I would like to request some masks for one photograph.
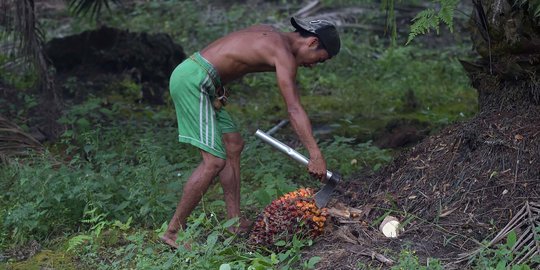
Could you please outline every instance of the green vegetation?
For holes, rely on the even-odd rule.
[[[224,204],[220,184],[214,184],[189,220],[190,228],[179,235],[179,240],[192,242],[192,250],[171,251],[157,241],[173,212],[184,183],[199,160],[197,149],[177,143],[174,110],[170,102],[166,106],[155,107],[131,102],[140,89],[135,83],[125,79],[98,93],[92,93],[83,103],[70,105],[60,121],[68,127],[60,142],[47,146],[47,154],[0,165],[0,251],[35,239],[48,248],[27,262],[8,262],[7,266],[17,269],[38,269],[42,266],[73,269],[184,269],[313,269],[321,258],[306,258],[299,252],[313,241],[295,239],[289,243],[281,243],[282,249],[278,252],[248,247],[244,238],[229,234],[226,228],[238,221],[225,219]],[[336,58],[316,68],[299,71],[298,82],[306,109],[312,117],[315,129],[328,126],[334,135],[320,142],[330,168],[340,170],[346,179],[363,168],[376,170],[391,160],[392,152],[374,147],[370,135],[391,120],[401,118],[425,122],[435,129],[473,115],[476,110],[476,96],[457,60],[458,55],[466,55],[467,46],[456,45],[451,51],[431,50],[413,46],[387,48],[385,40],[349,29],[343,29],[343,50]],[[272,200],[301,186],[316,187],[321,186],[301,168],[253,137],[255,129],[267,129],[286,116],[273,73],[249,75],[231,86],[233,95],[227,108],[237,120],[246,142],[242,160],[242,209],[246,215],[253,218]],[[289,3],[278,11],[267,0],[256,9],[242,4],[207,5],[206,1],[145,1],[131,6],[119,7],[101,17],[99,22],[133,31],[167,32],[190,54],[227,32],[256,23],[284,22],[299,6]],[[25,129],[24,117],[35,102],[25,89],[33,79],[32,73],[24,75],[0,72],[1,80],[13,82],[20,91],[20,100],[25,100],[25,107],[16,107],[0,99],[0,114],[17,112],[17,122]],[[71,25],[70,33],[95,28],[95,24],[86,20],[74,20]],[[49,17],[45,22],[49,36],[58,31],[61,22]],[[78,91],[77,79],[71,79],[66,87],[72,91]],[[289,130],[284,128],[276,137],[284,138]],[[412,262],[403,257],[400,261],[406,265]],[[333,1],[345,5],[349,1]]]
[[[413,23],[411,26],[411,30],[408,39],[407,43],[411,42],[415,37],[426,33],[431,30],[435,30],[439,34],[439,29],[441,22],[447,26],[452,33],[454,25],[454,18],[457,7],[459,0],[439,0],[440,4],[440,8],[437,10],[430,8],[422,11],[413,19]]]
[[[507,269],[512,270],[528,270],[532,269],[526,264],[516,264],[510,265],[510,264],[514,258],[513,256],[512,249],[516,243],[516,235],[514,231],[507,236],[506,243],[499,244],[494,248],[485,248],[480,253],[475,255],[469,262],[469,266],[471,269],[494,270],[503,270]],[[420,262],[418,257],[415,252],[409,249],[403,249],[399,255],[399,263],[391,268],[393,270],[409,269],[428,270],[440,270],[444,269],[444,263],[436,259],[428,259],[425,264]]]

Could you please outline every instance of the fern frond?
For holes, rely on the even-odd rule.
[[[435,9],[427,9],[418,13],[413,19],[413,23],[410,31],[408,40],[406,44],[407,44],[411,41],[417,36],[422,34],[426,34],[431,29],[435,29],[438,34],[439,28],[439,18],[436,13]]]
[[[454,16],[459,0],[436,0],[435,3],[439,3],[441,7],[437,10],[433,9],[427,9],[420,12],[412,19],[413,23],[411,26],[411,30],[409,34],[408,40],[406,44],[408,44],[416,37],[420,35],[425,34],[432,29],[439,33],[439,27],[442,21],[448,28],[453,33],[453,20]]]
[[[70,251],[87,242],[88,241],[92,240],[92,237],[89,235],[77,235],[69,240],[68,245],[67,251]]]
[[[445,1],[441,1],[441,8],[438,15],[441,21],[442,21],[446,24],[450,31],[451,32],[453,32],[453,22],[454,14],[456,10],[459,0],[447,0]]]
[[[116,4],[120,4],[121,0],[69,0],[68,5],[70,9],[74,14],[79,15],[85,16],[90,14],[90,18],[95,19],[101,14],[103,9],[110,10],[110,1]]]
[[[121,221],[117,220],[113,223],[113,226],[118,228],[123,231],[130,229],[130,226],[132,221],[132,217],[130,216],[127,221],[126,223],[122,223]]]

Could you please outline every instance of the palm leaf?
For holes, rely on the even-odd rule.
[[[7,49],[6,52],[10,58],[19,61],[13,61],[9,64],[16,67],[21,67],[25,69],[33,69],[36,73],[38,77],[37,84],[37,88],[49,98],[53,99],[56,103],[58,97],[54,89],[54,82],[52,74],[49,72],[47,59],[43,52],[44,34],[40,27],[36,17],[34,4],[34,0],[4,0],[0,7],[0,37],[3,42],[1,46]]]
[[[540,234],[539,230],[540,226],[540,204],[532,202],[526,202],[522,209],[516,213],[512,219],[508,223],[486,246],[465,254],[461,255],[457,262],[469,259],[480,253],[483,249],[492,247],[506,239],[508,239],[509,248],[513,255],[513,259],[511,265],[517,264],[530,263],[535,256],[540,256]]]
[[[0,116],[0,161],[6,161],[11,157],[28,155],[27,154],[31,151],[43,152],[43,148],[42,144],[30,135],[26,133],[19,127],[15,124],[9,121],[5,117]]]
[[[91,18],[97,18],[101,13],[104,7],[105,8],[110,11],[110,2],[114,2],[116,4],[120,4],[121,0],[68,0],[68,5],[72,12],[78,15],[85,16],[89,14]]]

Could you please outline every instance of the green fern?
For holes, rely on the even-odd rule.
[[[441,21],[443,21],[447,26],[452,33],[453,31],[453,22],[454,14],[456,10],[459,0],[443,0],[445,1],[441,1],[441,8],[438,15]]]
[[[92,236],[88,235],[77,235],[69,240],[68,245],[67,251],[70,251],[87,242],[92,240],[93,239]]]
[[[416,36],[426,34],[429,30],[434,29],[438,34],[439,28],[440,20],[436,13],[436,11],[432,9],[426,9],[417,14],[413,20],[414,23],[411,25],[411,29],[408,40],[406,44],[409,44]]]
[[[117,228],[121,230],[122,231],[126,231],[130,229],[131,227],[132,217],[130,216],[127,221],[126,223],[122,223],[122,222],[118,220],[114,221],[113,225],[112,226]]]
[[[97,213],[98,208],[94,207],[90,210],[85,210],[83,216],[89,218],[82,219],[81,222],[92,225],[89,231],[90,234],[77,235],[69,240],[68,245],[67,251],[72,250],[85,243],[93,244],[94,239],[96,239],[100,236],[103,229],[109,224],[105,221],[106,215],[102,213],[100,214]],[[87,208],[92,207],[92,205],[88,205]]]
[[[93,225],[90,229],[92,235],[96,238],[100,236],[103,229],[110,223],[106,221],[106,214],[100,213],[98,215],[97,211],[98,209],[94,207],[90,210],[85,211],[83,215],[88,218],[84,219],[80,222]],[[93,205],[89,205],[90,208]]]
[[[416,37],[427,33],[432,29],[439,33],[439,27],[441,22],[447,26],[452,33],[453,31],[453,20],[457,5],[459,2],[459,0],[437,0],[433,2],[441,4],[439,10],[431,9],[427,9],[420,12],[412,19],[413,23],[411,26],[411,30],[406,44],[408,44]]]

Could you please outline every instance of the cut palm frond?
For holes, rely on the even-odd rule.
[[[12,58],[17,59],[24,59],[18,63],[24,63],[22,66],[31,68],[38,75],[37,88],[49,98],[53,99],[56,103],[58,97],[54,89],[54,81],[53,76],[49,70],[47,59],[43,52],[44,34],[40,27],[36,17],[34,0],[5,0],[0,6],[0,36],[3,41],[2,47],[9,49],[4,51]]]
[[[120,4],[121,0],[69,0],[68,5],[70,9],[74,14],[79,15],[85,16],[89,14],[91,18],[95,19],[99,16],[104,8],[110,11],[110,1],[116,4]]]
[[[0,161],[4,162],[13,157],[18,157],[25,156],[32,151],[37,152],[43,152],[43,145],[29,134],[23,131],[20,127],[4,118],[5,117],[0,116]]]
[[[495,245],[508,238],[509,243],[511,243],[510,251],[513,255],[512,258],[511,265],[527,263],[530,263],[534,256],[540,256],[540,204],[533,202],[526,202],[522,208],[494,238],[485,246],[483,246],[469,253],[463,254],[461,255],[457,262],[471,259],[485,249],[495,247]]]

